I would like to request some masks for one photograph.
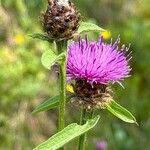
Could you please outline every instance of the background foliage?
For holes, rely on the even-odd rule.
[[[48,138],[56,131],[55,125],[57,122],[57,110],[52,110],[45,113],[41,113],[37,115],[32,115],[31,113],[34,107],[44,100],[54,95],[58,92],[57,75],[55,68],[50,72],[43,67],[40,61],[42,52],[48,49],[49,46],[47,42],[42,42],[36,39],[31,39],[28,35],[33,33],[42,32],[39,18],[41,11],[46,9],[46,0],[37,0],[33,1],[23,0],[1,0],[0,11],[0,149],[5,150],[29,150]],[[150,43],[150,0],[120,0],[116,1],[110,0],[84,0],[80,1],[74,0],[77,6],[81,10],[83,20],[88,20],[97,24],[111,32],[113,39],[117,38],[119,33],[121,37],[121,42],[126,44],[131,43],[131,47],[133,58],[130,63],[132,67],[132,76],[123,82],[125,89],[123,89],[118,85],[114,85],[115,94],[114,96],[116,101],[117,101],[127,108],[136,116],[139,126],[127,124],[119,120],[105,111],[100,111],[101,119],[99,124],[89,135],[90,138],[88,146],[88,150],[96,150],[96,143],[105,140],[108,146],[108,150],[139,150],[143,149],[148,150],[150,146],[150,104],[149,100],[150,96]],[[73,106],[68,105],[67,123],[78,122],[79,110]],[[68,145],[68,149],[70,149],[76,144],[76,140]],[[93,34],[93,38],[97,38],[97,35]]]

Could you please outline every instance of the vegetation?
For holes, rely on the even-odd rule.
[[[49,49],[49,43],[30,38],[31,33],[41,33],[42,31],[39,17],[42,10],[46,9],[46,5],[47,1],[38,0],[34,1],[20,0],[1,0],[0,11],[0,94],[0,149],[5,150],[29,150],[33,148],[50,137],[56,130],[57,118],[58,110],[51,110],[45,113],[41,112],[35,116],[31,113],[35,107],[43,101],[48,98],[58,94],[58,87],[57,68],[53,67],[53,71],[49,71],[44,68],[41,63],[41,56],[44,51]],[[84,0],[80,1],[74,0],[75,4],[81,11],[83,20],[93,22],[110,31],[109,33],[105,33],[105,39],[109,41],[111,35],[114,40],[120,33],[122,43],[131,43],[131,47],[133,59],[130,63],[132,67],[131,77],[127,80],[123,82],[125,89],[115,86],[115,100],[130,110],[135,116],[139,125],[140,126],[125,124],[105,111],[100,111],[101,120],[94,130],[88,135],[90,139],[88,145],[88,150],[96,150],[96,143],[100,141],[106,141],[108,146],[108,150],[139,150],[143,149],[148,150],[150,146],[150,117],[150,105],[149,101],[150,95],[150,66],[150,52],[149,54],[150,44],[149,40],[150,38],[150,0],[144,0],[143,1],[137,0],[132,1],[124,0],[117,1],[105,0]],[[74,122],[78,122],[79,110],[68,104],[67,107],[67,124]],[[77,140],[69,143],[67,147],[69,150],[76,145]],[[97,33],[92,33],[91,36],[93,38],[97,37]]]

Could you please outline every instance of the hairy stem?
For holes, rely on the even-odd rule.
[[[61,62],[59,68],[59,79],[60,95],[59,111],[58,127],[58,130],[61,131],[65,126],[65,111],[66,95],[66,58],[64,58]],[[63,51],[67,49],[67,42],[65,41],[59,41],[61,42],[56,42],[57,48],[59,54],[63,52]],[[63,150],[63,148],[59,149],[62,150]]]
[[[87,120],[93,117],[93,110],[89,111],[87,111],[87,110],[83,108],[82,110],[81,108],[81,114],[80,123],[81,125],[85,124]],[[87,133],[85,133],[79,137],[78,150],[85,150],[86,143]]]
[[[84,150],[85,148],[86,137],[86,133],[84,134],[79,137],[78,150]],[[80,124],[83,125],[85,123],[86,119],[86,109],[82,109],[81,112]]]
[[[63,129],[65,126],[65,110],[66,96],[66,67],[65,63],[66,65],[65,61],[62,61],[62,62],[60,66],[60,72],[59,70],[60,76],[60,97],[59,112],[59,118],[58,129],[59,131]]]

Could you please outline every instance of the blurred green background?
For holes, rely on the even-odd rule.
[[[58,93],[58,85],[57,74],[54,70],[50,71],[46,70],[41,64],[40,60],[42,52],[49,48],[48,43],[35,39],[30,38],[29,35],[33,33],[40,33],[42,32],[40,20],[39,18],[41,11],[46,9],[47,0],[0,0],[1,5],[0,6],[0,150],[30,150],[37,145],[48,138],[56,132],[57,116],[57,110],[52,110],[45,113],[40,113],[36,115],[32,115],[31,113],[35,106],[36,106],[44,100]],[[126,44],[131,43],[131,47],[133,59],[129,62],[132,67],[132,76],[123,82],[125,89],[122,88],[118,85],[114,85],[115,96],[114,94],[114,99],[130,110],[134,114],[137,119],[139,126],[124,123],[107,112],[105,111],[98,111],[101,115],[101,119],[98,125],[89,133],[89,137],[87,150],[96,150],[96,142],[106,141],[107,145],[107,150],[149,150],[150,148],[150,63],[150,0],[74,0],[74,2],[82,14],[82,19],[91,21],[111,32],[111,36],[115,39],[120,34],[121,38],[121,42]],[[67,123],[78,122],[79,109],[69,104],[67,107]],[[67,145],[68,150],[75,150],[77,140],[75,140]]]

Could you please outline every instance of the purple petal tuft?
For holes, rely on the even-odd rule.
[[[110,82],[118,82],[129,76],[129,73],[131,69],[129,65],[128,66],[128,62],[131,58],[130,54],[126,54],[128,50],[124,45],[122,46],[121,50],[118,50],[118,45],[120,42],[120,37],[118,37],[118,38],[114,44],[110,43],[110,44],[103,42],[103,38],[101,37],[100,37],[98,42],[94,42],[88,41],[88,40],[87,36],[84,41],[82,38],[81,40],[79,36],[78,42],[74,42],[69,45],[68,50],[67,71],[68,80],[69,79],[73,80],[74,79],[85,79],[89,82],[91,83],[95,82],[103,84],[106,84]]]

